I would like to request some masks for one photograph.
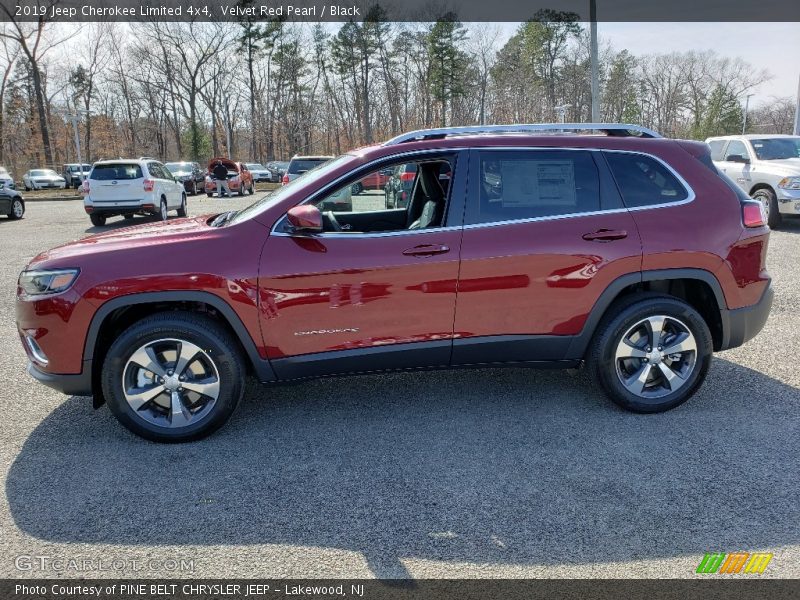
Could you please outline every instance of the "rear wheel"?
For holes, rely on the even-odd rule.
[[[123,216],[125,220],[131,220],[134,218],[134,214],[128,213],[129,214],[124,214]]]
[[[362,193],[364,189],[363,185],[361,182],[357,182],[351,185],[351,192],[353,195],[357,195]]]
[[[91,223],[95,226],[104,226],[106,223],[106,216],[97,214],[91,214],[90,219]]]
[[[151,440],[165,442],[183,442],[202,438],[216,431],[230,418],[242,397],[244,386],[244,364],[236,343],[225,329],[213,320],[189,313],[172,312],[158,314],[132,325],[111,346],[104,360],[102,376],[102,389],[112,412],[123,425],[134,433]]]
[[[189,193],[194,196],[198,194],[197,184],[196,181],[193,181],[192,184],[191,192]]]
[[[24,204],[21,199],[15,198],[12,202],[11,210],[9,214],[9,218],[13,220],[18,220],[22,218],[24,214],[25,210]]]
[[[682,404],[694,394],[704,379],[710,365],[713,349],[711,334],[702,316],[693,308],[677,298],[644,293],[622,301],[602,320],[592,341],[587,358],[589,372],[613,402],[628,410],[645,413],[663,412]]]
[[[161,221],[165,221],[168,220],[168,208],[166,198],[162,196],[160,203],[159,216]]]
[[[207,192],[207,197],[209,198],[213,197],[213,193]]]
[[[255,192],[255,186],[253,181],[251,181],[248,191],[249,195],[253,195]]]
[[[756,200],[760,201],[764,206],[767,217],[768,224],[770,228],[777,229],[782,224],[782,218],[779,209],[776,195],[771,189],[764,188],[754,191],[751,197]]]
[[[178,208],[177,213],[178,217],[186,217],[187,215],[187,199],[186,194],[182,194],[182,198],[180,207]]]

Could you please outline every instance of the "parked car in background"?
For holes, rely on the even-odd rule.
[[[62,175],[66,181],[68,186],[78,189],[82,183],[90,173],[92,166],[89,164],[84,164],[70,163],[62,166]]]
[[[0,182],[8,189],[15,189],[16,187],[15,183],[12,176],[9,172],[6,167],[0,166]]]
[[[208,197],[212,197],[216,190],[216,181],[213,175],[213,171],[216,164],[221,161],[228,170],[228,185],[231,193],[237,192],[241,197],[248,193],[252,195],[255,191],[253,177],[245,163],[235,162],[229,159],[222,157],[218,157],[210,160],[207,166],[207,174],[205,178],[205,191]]]
[[[489,365],[575,368],[585,363],[593,385],[623,409],[643,413],[665,412],[687,401],[702,385],[716,352],[743,345],[763,328],[774,296],[765,263],[770,233],[762,206],[713,168],[706,143],[662,138],[644,127],[626,124],[483,126],[415,131],[338,158],[239,211],[107,232],[41,253],[26,266],[17,283],[16,325],[34,378],[69,395],[94,396],[95,407],[106,401],[120,424],[151,440],[178,442],[202,438],[225,424],[241,402],[250,373],[265,383],[356,372]],[[373,172],[414,162],[416,176],[406,208],[358,205],[351,211],[322,211],[331,198],[350,193],[353,184]],[[713,385],[736,388],[736,379],[717,377]]]
[[[64,189],[66,186],[66,180],[55,171],[51,169],[33,169],[26,172],[23,176],[23,182],[25,190],[54,189]]]
[[[96,161],[82,188],[84,196],[84,208],[94,226],[104,226],[108,217],[121,215],[126,219],[131,219],[137,214],[145,215],[158,214],[163,222],[167,220],[169,211],[175,210],[178,216],[183,217],[187,215],[186,193],[182,182],[177,182],[169,170],[162,164],[156,161],[135,159],[129,160]]]
[[[285,161],[271,161],[266,164],[266,166],[270,171],[272,175],[271,182],[276,183],[280,183],[288,167],[289,163]]]
[[[747,135],[712,137],[706,140],[711,149],[711,158],[717,168],[733,180],[746,194],[762,203],[767,213],[769,226],[776,229],[780,226],[783,217],[800,215],[800,136],[781,135],[749,134]]]
[[[23,197],[21,193],[15,189],[7,187],[4,182],[0,181],[0,214],[6,215],[9,219],[16,220],[21,219],[25,212],[25,205]]]
[[[245,165],[250,172],[255,182],[272,182],[272,173],[268,168],[263,165],[259,163],[245,163]]]
[[[304,173],[321,165],[335,157],[319,155],[317,156],[296,156],[291,159],[282,178],[282,184],[286,185]]]
[[[176,179],[182,183],[187,194],[192,195],[198,194],[200,190],[204,190],[205,174],[199,163],[195,162],[182,161],[180,162],[170,162],[163,164]]]
[[[357,195],[365,191],[375,191],[377,190],[384,191],[387,183],[392,173],[392,169],[383,169],[369,174],[357,182],[352,187],[352,194]]]

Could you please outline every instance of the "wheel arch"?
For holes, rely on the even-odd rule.
[[[775,195],[775,190],[771,185],[766,183],[761,182],[752,186],[748,193],[749,196],[752,196],[757,190],[765,189],[769,191]]]
[[[706,322],[712,334],[715,351],[724,348],[728,333],[724,317],[727,307],[721,285],[712,273],[703,269],[685,268],[646,271],[624,275],[613,281],[599,297],[589,314],[582,330],[572,341],[567,351],[566,359],[583,359],[601,320],[611,307],[621,299],[636,293],[652,291],[660,292],[683,300],[699,312]]]
[[[260,357],[255,343],[236,312],[225,300],[209,292],[199,291],[168,291],[164,292],[147,292],[127,295],[115,298],[103,304],[94,315],[88,329],[83,356],[84,361],[92,361],[92,387],[95,392],[94,403],[96,408],[105,401],[100,394],[99,378],[103,362],[102,358],[117,334],[134,323],[155,312],[174,310],[188,310],[205,313],[228,329],[247,358],[246,368],[262,382],[274,381],[276,377],[268,360]]]

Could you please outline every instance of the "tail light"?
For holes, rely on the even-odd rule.
[[[767,223],[767,218],[764,206],[761,202],[749,202],[742,202],[743,220],[744,226],[748,228],[757,228],[765,226]]]
[[[154,190],[154,186],[155,182],[153,179],[145,179],[143,183],[145,192],[151,192]]]
[[[415,177],[416,174],[412,172],[405,172],[400,174],[400,180],[403,181],[413,181]]]
[[[282,178],[282,185],[286,185],[289,183],[289,179],[288,174],[284,174],[284,175]]]

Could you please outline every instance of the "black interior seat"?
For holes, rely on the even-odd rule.
[[[420,163],[417,185],[415,187],[413,201],[409,219],[413,219],[408,228],[409,230],[430,228],[440,225],[444,216],[445,200],[445,194],[439,181],[440,163]]]

